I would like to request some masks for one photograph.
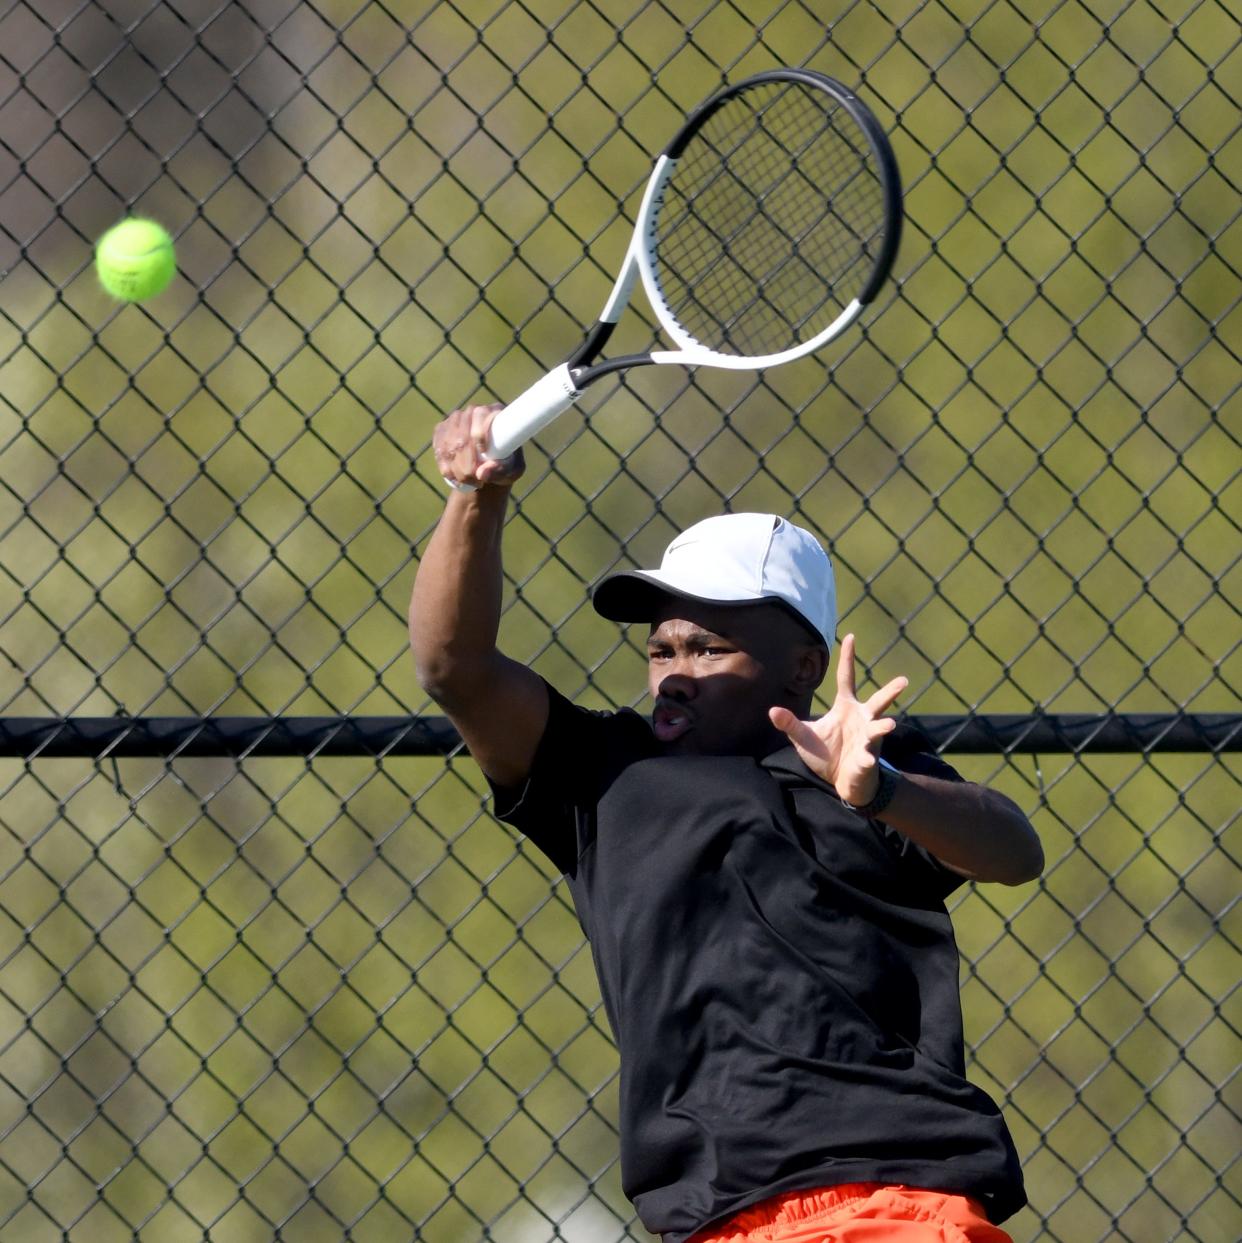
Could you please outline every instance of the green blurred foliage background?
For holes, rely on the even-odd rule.
[[[614,565],[651,563],[676,528],[724,508],[776,510],[815,528],[835,556],[843,613],[870,676],[910,675],[909,712],[1236,711],[1242,59],[1237,9],[1214,2],[783,4],[585,0],[166,0],[15,0],[0,11],[0,694],[6,715],[428,713],[405,648],[405,608],[416,560],[443,502],[428,440],[438,415],[469,399],[510,397],[570,350],[605,298],[650,161],[685,112],[724,81],[783,63],[819,68],[857,89],[891,130],[906,186],[907,226],[894,280],[862,328],[817,356],[755,378],[656,369],[601,386],[534,445],[509,526],[504,645],[584,704],[641,704],[643,657],[630,637],[592,615],[585,588]],[[477,769],[456,760],[0,761],[0,1238],[594,1241],[645,1237],[618,1189],[614,1055],[580,930],[548,864],[490,819]],[[962,771],[1005,789],[1035,817],[1050,863],[1039,887],[966,892],[956,906],[973,1076],[1003,1102],[1026,1161],[1033,1205],[1011,1224],[1016,1239],[1234,1240],[1238,1235],[1238,765],[1207,756],[969,759]],[[93,240],[126,212],[156,216],[176,234],[181,272],[171,291],[142,306],[117,306],[92,276]],[[621,347],[651,339],[640,314]]]

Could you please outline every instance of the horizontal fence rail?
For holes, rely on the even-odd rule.
[[[282,756],[367,756],[384,757],[452,755],[461,748],[461,738],[445,717],[231,717],[154,717],[0,718],[0,756],[25,758],[226,757],[241,759]],[[922,732],[938,752],[965,755],[1134,753],[1139,754],[1201,753],[1214,754],[1242,751],[1242,713],[1196,714],[1070,714],[908,715],[897,718]]]

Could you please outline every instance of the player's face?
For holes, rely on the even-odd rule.
[[[778,606],[744,606],[710,605],[669,599],[653,620],[648,643],[649,692],[653,700],[652,729],[665,751],[676,754],[763,756],[785,742],[768,720],[768,709],[775,704],[789,705],[789,685],[806,641],[798,624]]]

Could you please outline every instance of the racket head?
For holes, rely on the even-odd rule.
[[[869,109],[841,83],[811,70],[788,69],[763,72],[727,87],[698,108],[664,150],[653,175],[635,236],[644,240],[638,265],[649,301],[667,333],[685,352],[722,365],[768,366],[807,354],[840,333],[877,294],[890,272],[900,241],[902,206],[899,173],[888,137]]]

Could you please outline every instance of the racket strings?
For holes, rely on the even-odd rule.
[[[670,313],[690,336],[711,349],[750,357],[782,351],[814,337],[836,318],[867,281],[885,226],[884,193],[865,134],[845,109],[825,93],[795,82],[758,86],[727,101],[688,144],[670,180],[657,225],[657,272]]]
[[[854,262],[858,248],[852,245],[857,208],[851,193],[866,172],[865,155],[839,129],[824,129],[822,113],[809,114],[808,107],[783,108],[767,105],[753,114],[722,118],[731,123],[723,138],[708,133],[709,146],[698,153],[710,179],[696,178],[696,192],[689,204],[692,217],[700,227],[700,244],[709,233],[715,233],[729,262],[721,273],[735,279],[715,282],[720,288],[733,290],[731,322],[746,313],[737,296],[758,288],[759,302],[798,326],[817,308],[806,300],[824,289],[822,276],[831,275],[837,285],[842,270]],[[733,214],[746,220],[745,232],[722,233],[714,209],[719,199],[720,178],[712,175],[714,157],[723,157],[719,167],[735,184]],[[808,104],[807,94],[796,88],[779,96],[779,103]],[[821,228],[830,219],[841,228]],[[837,172],[848,169],[844,180]]]
[[[756,187],[747,205],[745,229],[725,237],[724,262],[714,269],[717,278],[698,299],[701,309],[712,314],[725,330],[726,341],[748,353],[782,347],[812,334],[846,302],[837,292],[850,267],[858,262],[863,249],[855,244],[852,222],[857,213],[848,203],[844,212],[833,205],[844,202],[848,182],[827,198],[820,187],[826,170],[821,141],[794,146],[783,125],[775,134],[770,125],[762,124],[765,140],[752,143],[746,159],[728,171],[741,188]],[[694,215],[715,232],[711,198],[695,196]],[[849,181],[856,184],[862,163],[854,158]],[[832,166],[840,167],[840,156],[833,156]],[[687,290],[697,296],[697,286]]]

